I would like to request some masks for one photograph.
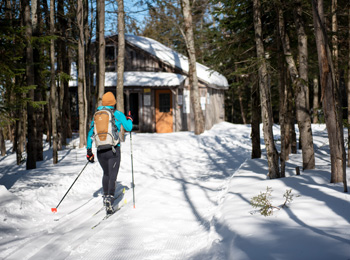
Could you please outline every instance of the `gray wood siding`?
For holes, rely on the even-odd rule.
[[[137,71],[160,72],[170,72],[180,74],[185,74],[181,69],[175,68],[169,64],[165,62],[160,60],[156,57],[145,51],[137,47],[132,45],[126,41],[125,50],[125,71]],[[106,54],[108,54],[108,57],[106,57],[106,71],[116,71],[117,67],[117,45],[118,41],[117,36],[113,36],[106,39]],[[111,49],[114,45],[114,51]],[[112,56],[114,52],[114,57]]]

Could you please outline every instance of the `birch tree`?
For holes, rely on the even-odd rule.
[[[270,90],[268,80],[268,76],[266,63],[265,58],[265,52],[262,37],[262,27],[260,7],[260,0],[253,0],[253,11],[254,21],[255,39],[256,45],[257,57],[259,61],[259,72],[258,70],[259,77],[260,97],[263,128],[263,132],[266,149],[267,158],[269,171],[269,177],[272,179],[280,177],[279,166],[279,159],[277,150],[274,143],[272,125],[273,127],[272,113],[270,97]]]
[[[318,56],[318,60],[320,75],[320,81],[322,93],[322,101],[325,118],[329,141],[331,164],[331,183],[343,182],[344,186],[344,191],[347,192],[346,169],[346,157],[344,144],[342,120],[342,116],[340,103],[339,90],[337,86],[336,81],[329,44],[327,40],[323,6],[323,0],[312,0],[313,16],[315,36]]]

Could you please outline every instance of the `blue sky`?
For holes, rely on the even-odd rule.
[[[143,26],[143,22],[145,18],[148,14],[148,11],[146,10],[147,6],[140,6],[135,4],[139,1],[137,0],[126,0],[128,1],[124,1],[124,8],[126,15],[126,16],[131,17],[131,18],[136,20],[139,26],[141,27]],[[114,2],[106,4],[106,14],[105,31],[106,35],[115,34],[117,31],[117,16],[115,13],[111,13],[108,11],[113,11],[117,10],[117,3],[115,0]]]

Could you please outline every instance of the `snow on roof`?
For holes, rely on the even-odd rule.
[[[152,87],[168,86],[166,87],[179,86],[187,77],[187,76],[179,74],[163,72],[144,72],[132,71],[124,72],[124,86]],[[105,72],[105,86],[108,87],[112,86],[116,86],[117,82],[117,72]],[[70,87],[77,87],[77,71],[75,63],[72,64],[71,75],[72,79],[68,82]],[[96,86],[96,74],[94,74],[94,83]]]
[[[168,62],[169,64],[179,68],[186,72],[189,72],[189,67],[188,58],[167,47],[159,42],[149,38],[140,36],[130,35],[125,35],[125,40],[131,44],[136,46],[150,53],[165,62]],[[228,83],[226,77],[219,73],[197,62],[197,76],[202,80],[208,83],[213,87],[217,87],[227,89],[228,87]]]
[[[163,61],[186,72],[189,72],[188,58],[181,54],[152,39],[146,37],[130,35],[125,35],[125,39],[131,44],[142,49]],[[124,72],[124,86],[177,86],[187,77],[179,74],[160,72]],[[197,62],[197,76],[203,81],[209,84],[210,87],[226,89],[228,88],[228,83],[226,77],[219,73]],[[71,66],[71,76],[72,78],[69,82],[69,86],[72,87],[77,86],[78,73],[76,63],[73,62]],[[105,82],[105,86],[116,85],[116,72],[106,72]]]
[[[173,73],[159,72],[131,72],[127,71],[129,72],[124,72],[124,86],[138,86],[149,87],[154,86],[152,87],[167,86],[169,87],[174,86],[179,86],[188,76]],[[105,86],[116,86],[117,82],[117,72],[105,72]]]

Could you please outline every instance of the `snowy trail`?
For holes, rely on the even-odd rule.
[[[119,205],[127,203],[114,215],[92,230],[91,227],[99,222],[103,218],[104,210],[94,217],[93,214],[101,207],[102,201],[100,196],[92,196],[91,192],[86,196],[82,196],[82,201],[72,209],[66,210],[61,216],[53,217],[47,224],[47,229],[34,234],[4,259],[186,259],[190,258],[215,241],[217,235],[212,225],[213,217],[222,197],[227,190],[228,179],[250,153],[249,138],[247,142],[247,152],[242,152],[242,146],[235,145],[234,140],[230,140],[221,133],[215,139],[205,134],[197,137],[190,133],[180,133],[186,135],[186,141],[182,141],[175,133],[154,136],[149,140],[143,136],[139,139],[137,133],[133,137],[136,209],[133,208],[133,201],[131,181],[130,144],[128,138],[122,148],[122,163],[118,178],[117,188],[126,187],[126,193]],[[93,173],[100,170],[97,162],[85,169],[90,177]],[[145,148],[157,152],[153,154],[148,154]],[[235,149],[241,149],[234,157]],[[52,221],[56,217],[60,221]],[[216,129],[220,133],[220,126]],[[65,202],[66,208],[69,202]]]
[[[217,149],[217,152],[226,153],[225,148],[220,147],[212,148],[209,143],[205,148],[202,141],[182,145],[179,150],[174,149],[174,145],[171,141],[167,146],[154,148],[151,150],[164,150],[160,167],[155,165],[152,159],[148,163],[136,161],[135,168],[142,169],[148,175],[137,182],[136,191],[136,210],[130,204],[115,215],[103,223],[98,227],[101,231],[87,240],[80,246],[74,249],[69,259],[188,259],[212,243],[217,238],[211,223],[220,199],[226,190],[227,178],[223,169],[227,170],[228,166],[215,161],[219,159],[208,156],[203,157],[203,149]],[[191,157],[181,158],[181,152],[185,149],[192,149]],[[165,156],[167,150],[172,154]],[[131,190],[127,195],[131,195]]]
[[[59,221],[55,221],[53,216],[51,225],[47,227],[47,230],[37,233],[18,250],[13,254],[5,259],[23,259],[24,254],[27,259],[61,259],[69,255],[70,251],[66,251],[69,245],[74,247],[74,241],[79,241],[79,239],[88,235],[88,229],[83,229],[81,228],[92,222],[91,216],[101,204],[99,198],[95,198],[91,201],[87,201],[87,205],[83,205],[82,208],[75,211],[68,216],[66,215],[62,216]],[[72,236],[71,234],[79,234],[79,237]]]
[[[133,134],[133,144],[136,208],[133,208],[133,192],[131,184],[131,156],[129,135],[122,147],[122,161],[117,184],[117,192],[125,188],[126,192],[120,202],[121,210],[95,228],[90,229],[104,217],[104,211],[92,216],[102,206],[101,187],[102,171],[98,163],[88,165],[55,214],[50,209],[55,207],[86,163],[86,149],[77,149],[77,135],[68,148],[59,152],[59,164],[52,165],[51,151],[47,145],[44,155],[45,161],[37,163],[37,169],[26,171],[24,165],[16,166],[14,153],[0,158],[0,259],[62,260],[93,259],[153,260],[164,259],[219,260],[223,259],[246,260],[256,259],[291,260],[327,259],[342,260],[350,259],[350,194],[343,192],[342,183],[334,184],[329,182],[331,169],[326,129],[324,125],[313,125],[316,165],[314,170],[303,171],[299,176],[295,175],[295,166],[302,166],[301,153],[291,155],[286,167],[286,178],[270,180],[266,176],[268,169],[265,155],[260,159],[250,159],[250,126],[224,123],[216,125],[198,137],[189,132],[165,134]],[[285,190],[291,190],[293,199],[288,208],[277,210],[269,217],[262,216],[250,203],[251,198],[266,190],[267,186],[272,188],[271,201],[277,206],[283,203]],[[279,126],[274,126],[276,142],[279,146]],[[350,181],[350,168],[347,168],[348,189]]]

